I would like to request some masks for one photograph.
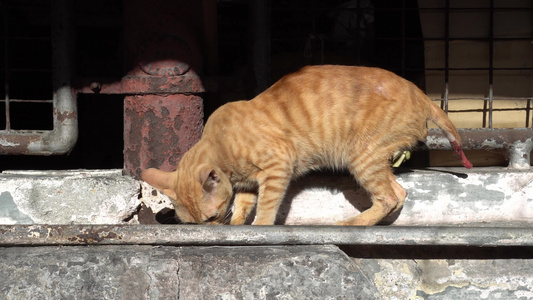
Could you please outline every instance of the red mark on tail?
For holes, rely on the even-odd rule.
[[[471,169],[473,166],[471,162],[467,159],[461,147],[457,142],[458,141],[450,141],[450,143],[453,149],[455,155],[456,155],[460,158],[462,165],[468,169]]]

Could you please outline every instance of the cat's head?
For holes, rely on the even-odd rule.
[[[209,165],[200,165],[192,172],[181,171],[179,167],[177,171],[171,172],[166,172],[152,168],[145,170],[142,174],[142,179],[171,198],[178,218],[183,223],[221,224],[225,222],[226,215],[232,195],[232,187],[226,175],[217,168]]]

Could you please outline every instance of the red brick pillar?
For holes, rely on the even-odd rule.
[[[126,90],[135,92],[126,95],[124,102],[124,168],[126,173],[138,178],[143,170],[149,167],[156,167],[165,170],[174,170],[182,155],[199,140],[203,127],[203,100],[201,96],[203,86],[197,74],[202,70],[202,53],[200,48],[202,11],[201,6],[202,1],[176,0],[157,0],[153,1],[129,0],[124,2],[124,23],[125,65],[129,71],[121,81]]]

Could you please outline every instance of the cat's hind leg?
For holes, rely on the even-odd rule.
[[[372,206],[355,217],[337,223],[337,225],[346,225],[369,226],[377,224],[384,218],[394,211],[400,208],[403,203],[406,194],[402,187],[396,182],[395,178],[387,164],[371,165],[364,169],[360,167],[356,167],[351,171],[358,180],[360,185],[370,194],[372,202]]]
[[[402,208],[404,203],[407,196],[407,193],[405,189],[396,181],[396,178],[391,172],[390,177],[390,183],[393,190],[398,200],[398,203],[396,207],[392,212],[392,213],[397,211]]]
[[[257,194],[250,192],[239,192],[235,195],[234,204],[234,210],[231,218],[230,225],[240,225],[244,224],[251,211],[255,205],[257,200]]]

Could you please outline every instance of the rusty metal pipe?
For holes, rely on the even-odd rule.
[[[71,60],[72,28],[70,25],[70,12],[68,0],[58,0],[53,2],[54,4],[52,20],[52,35],[54,74],[53,85],[54,89],[53,104],[53,121],[54,129],[47,131],[11,130],[0,131],[0,154],[48,155],[57,154],[64,154],[70,152],[76,143],[78,135],[77,106],[75,93],[70,89],[71,77]]]
[[[207,246],[220,245],[320,245],[325,244],[348,245],[406,245],[417,246],[424,245],[493,247],[498,246],[533,246],[533,231],[526,227],[476,227],[412,226],[408,227],[392,226],[359,227],[347,226],[220,226],[198,225],[36,225],[0,225],[0,247],[11,246],[60,245],[159,245],[174,246],[197,245]]]

